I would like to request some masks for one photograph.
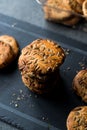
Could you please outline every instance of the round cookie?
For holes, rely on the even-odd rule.
[[[1,36],[0,37],[0,41],[4,42],[5,43],[10,45],[11,46],[14,53],[14,57],[16,57],[18,55],[19,49],[17,42],[14,37],[7,35],[3,35]]]
[[[50,40],[46,39],[38,39],[32,42],[32,43],[28,45],[23,49],[22,48],[22,52],[19,58],[19,63],[18,61],[19,67],[19,68],[22,74],[27,72],[25,71],[28,71],[34,73],[35,77],[41,74],[45,75],[46,73],[46,75],[53,72],[58,69],[60,65],[64,62],[65,56],[64,50],[60,47],[61,46],[57,44]]]
[[[31,90],[36,92],[37,90],[38,92],[39,87],[44,87],[44,92],[47,87],[44,86],[48,86],[52,87],[55,80],[52,76],[56,75],[56,73],[59,73],[59,68],[63,63],[65,58],[65,54],[63,49],[56,43],[54,43],[54,41],[46,39],[37,39],[28,45],[24,48],[22,49],[21,54],[18,61],[18,66],[22,76],[22,79],[26,87],[27,86]],[[43,93],[43,89],[40,88],[40,89],[39,93]],[[34,82],[37,85],[33,85]],[[33,81],[31,84],[31,80]],[[51,81],[52,85],[50,83]]]
[[[48,19],[46,20],[57,22],[65,20],[69,18],[69,17],[73,17],[72,16],[71,12],[68,12],[66,7],[63,6],[65,5],[61,4],[63,3],[59,1],[61,0],[47,0],[46,4],[43,6],[43,8],[45,15],[45,19]]]
[[[75,91],[77,95],[81,97],[83,101],[87,103],[87,69],[85,70],[80,70],[73,80],[73,88]]]
[[[62,1],[58,0],[47,0],[43,7],[45,19],[49,20],[47,21],[52,21],[58,23],[63,23],[61,24],[72,26],[78,23],[81,18],[78,14],[82,14],[82,4],[79,2],[77,2],[81,0],[76,1],[78,0],[60,0]]]
[[[1,69],[5,67],[12,62],[14,54],[11,47],[10,46],[10,45],[0,41],[0,69]]]
[[[87,130],[87,106],[79,106],[77,107],[72,110],[71,111],[68,116],[67,119],[66,123],[67,129],[68,130]]]

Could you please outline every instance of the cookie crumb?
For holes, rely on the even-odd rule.
[[[15,27],[16,24],[17,26],[17,23],[13,23],[11,26],[11,27]]]
[[[15,104],[15,107],[18,107],[18,104]]]

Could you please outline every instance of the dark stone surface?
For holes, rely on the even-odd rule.
[[[37,4],[35,0],[13,0],[15,1],[9,0],[1,0],[0,3],[0,13],[7,15],[26,22],[31,23],[42,28],[44,28],[51,31],[56,32],[54,33],[58,32],[63,35],[67,37],[69,37],[78,41],[82,41],[83,43],[87,44],[87,26],[86,22],[82,21],[78,25],[73,27],[74,28],[64,26],[60,24],[56,24],[49,22],[45,21],[43,12],[41,6]],[[10,126],[5,123],[1,122],[0,123],[0,130],[17,130],[17,129]]]

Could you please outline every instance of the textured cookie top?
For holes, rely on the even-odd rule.
[[[64,3],[67,9],[67,10],[71,10],[72,12],[81,13],[82,15],[82,5],[77,2],[79,1],[75,0],[63,0]]]
[[[16,57],[19,51],[19,48],[17,42],[14,37],[7,35],[3,35],[1,36],[0,37],[0,41],[4,42],[5,43],[10,45],[11,46],[14,53],[15,58]]]
[[[67,130],[87,130],[87,106],[80,106],[82,107],[77,107],[72,110],[69,114],[67,120]]]
[[[62,5],[61,1],[60,0],[54,1],[53,0],[49,0],[45,3],[50,6],[47,6],[45,5],[43,6],[43,9],[45,13],[45,18],[52,21],[59,22],[59,21],[61,22],[62,21],[70,18],[69,17],[72,17],[72,14],[69,12],[68,11],[65,11],[66,10],[68,9],[66,7],[64,7],[64,4]],[[62,9],[64,9],[62,10]],[[63,11],[64,10],[64,11]]]
[[[82,5],[76,0],[47,0],[46,4],[52,7],[58,8],[62,7],[60,8],[63,9],[70,11],[69,10],[73,12],[82,13]]]
[[[63,62],[65,58],[65,54],[62,48],[57,44],[52,41],[45,39],[38,39],[34,41],[23,49],[22,48],[22,52],[19,58],[19,63],[18,61],[19,67],[20,71],[21,69],[22,74],[28,72],[33,72],[35,74],[45,74],[53,72],[57,69],[59,68],[59,67]]]
[[[73,81],[73,87],[77,94],[81,97],[84,102],[87,102],[87,69],[85,70],[83,70],[79,71],[79,72],[75,77]]]
[[[64,0],[47,0],[46,2],[46,6],[47,4],[48,6],[57,8],[61,6],[62,7],[63,6],[64,8],[63,1]]]

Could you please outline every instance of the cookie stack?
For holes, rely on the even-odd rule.
[[[61,66],[64,61],[65,57],[64,49],[63,51],[62,47],[53,41],[46,39],[37,39],[28,45],[24,48],[23,48],[20,56],[18,62],[19,69],[21,73],[22,77],[22,80],[25,85],[26,86],[32,91],[37,93],[40,94],[46,93],[53,88],[56,84],[58,80],[59,76],[59,70],[60,64]]]
[[[11,63],[16,57],[18,55],[19,49],[17,42],[14,37],[7,35],[4,35],[0,36],[0,69],[4,68],[5,67]]]

